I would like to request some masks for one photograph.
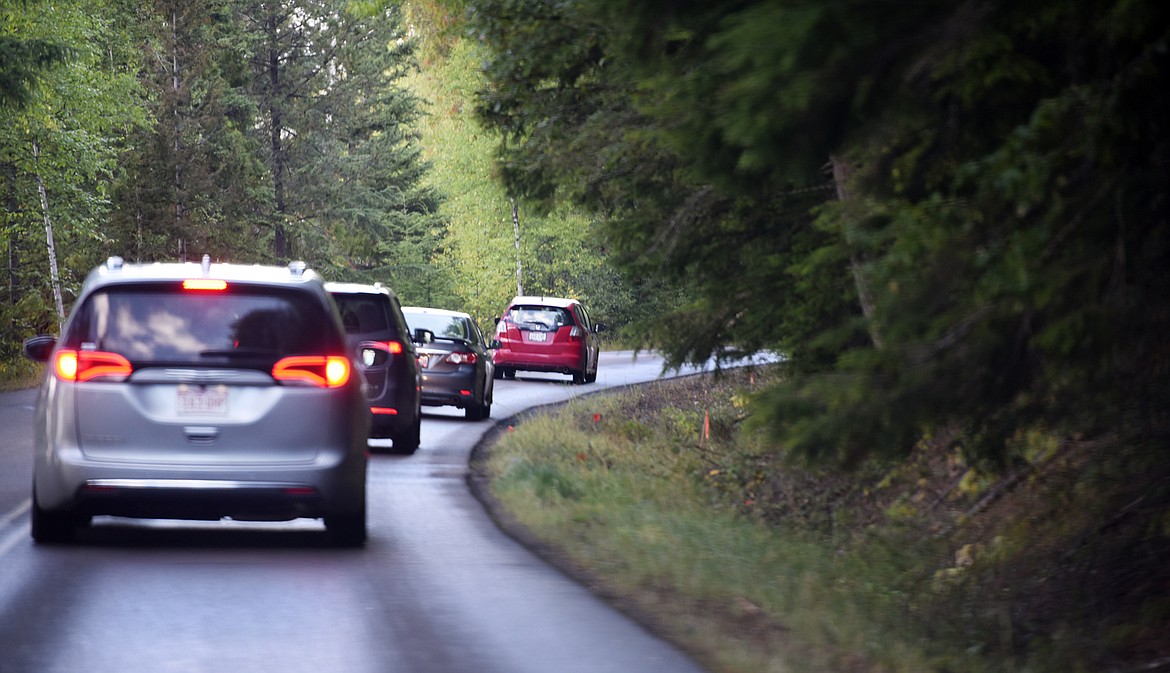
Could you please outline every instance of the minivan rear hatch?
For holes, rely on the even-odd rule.
[[[327,307],[312,294],[289,288],[232,283],[184,289],[178,281],[153,284],[111,285],[88,296],[72,321],[61,348],[77,353],[77,360],[106,362],[102,371],[80,373],[74,385],[78,444],[88,459],[156,464],[194,465],[300,463],[312,461],[338,423],[342,407],[330,403],[328,385],[313,385],[329,355],[345,356],[337,329],[323,328],[322,321],[334,320]],[[289,423],[307,417],[320,418],[319,424]]]

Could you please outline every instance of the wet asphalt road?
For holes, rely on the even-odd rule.
[[[422,446],[414,456],[374,453],[368,479],[369,541],[364,549],[342,550],[327,547],[322,524],[311,520],[272,524],[160,522],[100,518],[70,546],[36,546],[28,535],[28,492],[31,481],[30,430],[34,390],[0,394],[0,673],[214,672],[461,673],[696,673],[702,669],[677,650],[605,604],[500,532],[470,493],[465,480],[471,447],[494,423],[530,407],[609,387],[652,380],[662,375],[658,357],[603,352],[597,384],[573,387],[566,376],[520,374],[515,381],[497,381],[492,420],[468,423],[455,408],[424,408]]]

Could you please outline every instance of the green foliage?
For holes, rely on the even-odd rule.
[[[520,250],[516,251],[511,197],[493,178],[498,174],[493,161],[498,141],[478,124],[474,112],[475,92],[485,85],[479,66],[484,56],[481,48],[453,28],[460,24],[443,2],[415,2],[407,6],[414,24],[425,26],[417,44],[420,52],[429,56],[427,66],[411,78],[411,89],[430,103],[418,128],[432,168],[426,182],[444,196],[440,212],[449,223],[449,244],[434,262],[448,270],[454,280],[450,307],[469,311],[490,332],[493,319],[517,291],[518,282],[524,293],[576,296],[586,301],[595,317],[620,331],[639,307],[638,296],[608,262],[606,252],[599,246],[596,218],[568,205],[547,209],[528,203],[517,204]],[[404,300],[428,304],[446,299],[429,285],[422,295],[411,293]],[[517,280],[517,255],[523,272]]]
[[[963,429],[957,440],[974,461],[1001,468],[1022,458],[1009,440],[1022,427],[1044,427],[1060,433],[1164,431],[1170,392],[1165,334],[1170,324],[1167,141],[1164,125],[1170,98],[1162,84],[1170,56],[1167,8],[1152,0],[1000,3],[784,2],[777,0],[702,3],[482,0],[471,3],[473,29],[490,51],[478,112],[503,138],[499,157],[508,190],[545,206],[559,199],[573,199],[606,219],[606,242],[626,271],[679,286],[683,298],[643,332],[676,363],[766,348],[787,354],[793,376],[759,401],[790,454],[854,464],[871,455],[904,455],[924,432],[953,424]]]
[[[57,330],[50,287],[58,279],[67,303],[91,265],[104,256],[109,239],[104,227],[110,207],[110,183],[120,172],[121,139],[125,131],[143,124],[142,94],[130,65],[133,57],[128,41],[131,23],[121,4],[92,0],[61,5],[25,2],[0,12],[0,33],[18,32],[24,40],[58,43],[69,60],[41,73],[24,106],[7,111],[0,132],[0,207],[3,215],[0,244],[6,251],[6,282],[1,296],[7,306],[0,330],[6,356],[32,331],[51,332]],[[56,280],[50,273],[46,220],[51,224],[59,268]]]

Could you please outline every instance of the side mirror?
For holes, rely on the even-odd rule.
[[[489,341],[488,345],[488,349],[498,349],[502,347],[502,342],[498,338],[494,338]]]
[[[606,331],[606,325],[603,323],[595,323],[592,330],[596,333],[600,333]]]
[[[23,354],[30,359],[40,362],[46,362],[57,342],[57,337],[50,335],[37,335],[24,340],[23,345]]]
[[[434,333],[430,330],[419,328],[414,331],[413,340],[417,345],[424,345],[432,343],[434,340]]]

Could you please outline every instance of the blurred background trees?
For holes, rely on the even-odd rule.
[[[1169,16],[1161,3],[1070,1],[905,3],[880,0],[798,3],[770,0],[743,2],[469,0],[470,29],[491,51],[478,113],[503,136],[498,155],[507,189],[536,203],[568,199],[602,216],[607,240],[624,269],[639,277],[655,276],[687,289],[690,300],[664,308],[649,335],[676,363],[766,348],[788,355],[792,377],[766,395],[762,407],[786,448],[794,454],[850,463],[875,455],[901,455],[920,437],[944,427],[961,428],[960,443],[973,460],[1002,466],[1014,460],[1007,439],[1028,426],[1071,434],[1121,431],[1151,438],[1166,430],[1170,251],[1167,233],[1167,65]]]

